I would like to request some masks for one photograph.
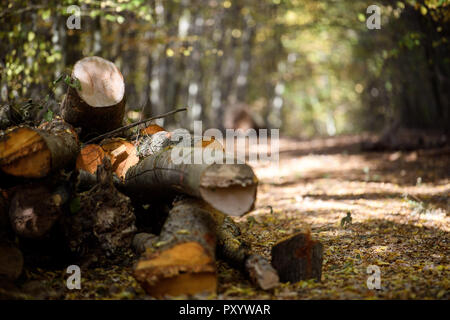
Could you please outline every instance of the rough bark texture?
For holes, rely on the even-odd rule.
[[[157,240],[153,240],[151,236],[144,236],[136,239],[135,243],[141,241],[147,249],[134,268],[134,276],[142,285],[149,294],[156,297],[163,297],[167,295],[194,294],[202,292],[216,292],[217,280],[215,260],[215,254],[216,240],[214,222],[209,212],[202,201],[190,198],[176,200]],[[152,241],[152,247],[148,246]]]
[[[43,183],[41,184],[34,184],[16,188],[15,192],[12,194],[9,212],[10,222],[15,233],[20,236],[30,238],[40,238],[46,235],[56,222],[63,214],[63,207],[70,198],[71,192],[69,185],[65,183],[54,187],[49,186]]]
[[[98,57],[89,57],[76,62],[78,64],[87,66],[85,74],[88,74],[88,81],[81,78],[81,90],[69,86],[67,93],[61,107],[61,114],[64,119],[76,127],[82,127],[82,137],[93,136],[113,130],[121,126],[125,110],[126,97],[124,93],[122,99],[112,105],[92,106],[85,102],[81,97],[83,90],[88,91],[93,95],[101,96],[107,94],[107,90],[114,90],[115,84],[110,82],[117,81],[122,81],[123,86],[123,78],[120,72],[117,68],[110,68],[108,61]],[[92,67],[91,60],[96,60],[95,65],[102,65],[105,69],[103,75],[100,70],[91,71]],[[111,74],[120,78],[113,81]],[[74,77],[75,69],[76,65],[71,77]],[[99,82],[104,84],[98,87]]]
[[[251,168],[245,164],[194,164],[174,163],[172,156],[173,146],[167,146],[160,151],[141,159],[138,164],[130,168],[125,175],[124,190],[131,196],[143,197],[148,198],[157,196],[163,192],[178,192],[200,198],[204,200],[215,208],[227,214],[239,216],[251,210],[256,199],[257,179]],[[185,153],[189,158],[198,148],[185,148]]]
[[[218,239],[217,254],[235,268],[237,268],[246,273],[250,280],[261,289],[266,290],[276,287],[279,283],[279,278],[276,270],[273,268],[268,260],[261,256],[251,252],[250,245],[243,240],[241,235],[241,231],[231,218],[220,212],[212,209],[211,212],[216,224],[216,232]]]
[[[79,151],[79,145],[77,135],[71,126],[60,118],[57,118],[52,121],[44,123],[36,129],[31,127],[25,126],[13,128],[8,131],[0,139],[0,167],[6,173],[15,176],[31,178],[38,178],[46,176],[51,172],[62,168],[74,161]]]
[[[81,260],[86,264],[108,265],[114,263],[120,258],[121,254],[125,252],[130,248],[133,236],[136,230],[134,211],[129,198],[118,192],[114,186],[109,159],[105,157],[102,165],[97,171],[97,184],[87,192],[79,194],[79,210],[72,210],[71,214],[65,217],[64,224],[66,236],[69,241],[69,246],[72,251],[78,254]]]
[[[122,125],[123,118],[125,110],[126,99],[125,95],[122,101],[115,105],[104,107],[91,107],[80,98],[75,88],[69,87],[66,95],[61,107],[62,117],[68,122],[77,127],[82,127],[82,136],[85,137],[98,135],[118,128]]]
[[[314,278],[320,281],[321,279],[323,255],[323,247],[321,243],[317,241],[311,240],[309,232],[308,234],[299,233],[277,243],[272,249],[272,265],[278,272],[281,281],[294,283],[302,280]]]

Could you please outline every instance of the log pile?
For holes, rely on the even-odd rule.
[[[289,273],[285,264],[274,262],[252,252],[249,244],[244,241],[239,228],[230,216],[241,216],[253,209],[256,199],[258,181],[251,167],[245,164],[181,163],[174,161],[174,154],[180,129],[169,132],[157,125],[146,123],[130,133],[130,126],[122,127],[126,98],[123,76],[114,64],[99,57],[89,57],[76,62],[72,74],[73,82],[79,85],[69,87],[61,106],[60,115],[37,126],[21,125],[10,127],[0,133],[0,276],[14,281],[21,275],[25,252],[39,253],[34,249],[52,242],[63,248],[70,258],[71,264],[75,261],[85,268],[118,264],[133,248],[140,257],[135,263],[133,275],[150,296],[159,297],[206,292],[215,294],[217,287],[216,259],[224,259],[232,266],[242,271],[259,289],[268,290],[276,287],[281,279],[293,280],[278,272]],[[193,157],[196,150],[208,148],[223,157],[223,146],[212,138],[199,141],[191,141],[180,149],[185,157]],[[291,258],[290,250],[297,250],[297,246],[284,246],[281,251]],[[317,276],[316,265],[310,273],[308,263],[305,267],[309,275]],[[10,123],[5,119],[0,119],[1,123]],[[27,248],[28,243],[33,243],[33,248]],[[280,256],[274,247],[274,256]],[[316,250],[312,248],[314,261]],[[141,209],[150,205],[150,210]]]

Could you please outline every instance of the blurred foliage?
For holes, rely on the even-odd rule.
[[[182,105],[190,106],[188,114],[175,119],[179,125],[190,126],[194,119],[204,119],[209,126],[222,128],[226,111],[231,104],[245,103],[250,111],[262,117],[267,127],[281,127],[285,134],[308,136],[317,134],[331,135],[362,130],[376,130],[395,121],[409,127],[448,128],[450,99],[450,0],[436,0],[378,1],[381,11],[381,30],[369,30],[366,26],[367,8],[372,2],[359,0],[247,0],[243,1],[229,0],[46,0],[36,1],[13,0],[0,3],[0,103],[18,103],[22,101],[41,100],[53,91],[53,81],[70,71],[71,66],[83,56],[98,55],[115,62],[125,76],[130,120],[166,111]],[[81,8],[81,30],[69,30],[65,22],[73,12],[66,12],[71,4]],[[60,83],[51,98],[53,111],[57,112],[57,108],[65,89]]]

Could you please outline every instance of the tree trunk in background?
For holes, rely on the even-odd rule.
[[[257,180],[251,168],[245,164],[192,164],[175,164],[172,159],[173,147],[166,147],[160,152],[145,157],[127,171],[124,183],[124,189],[127,194],[134,197],[147,199],[160,196],[164,191],[181,192],[202,199],[218,210],[231,215],[240,216],[252,209],[256,198]],[[194,151],[201,148],[180,148],[180,152],[185,152],[186,157],[193,156]]]

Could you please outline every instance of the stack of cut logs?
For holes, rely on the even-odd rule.
[[[254,284],[264,290],[276,287],[280,280],[293,282],[303,279],[321,277],[322,246],[307,235],[298,234],[272,247],[272,262],[250,250],[250,245],[244,241],[238,227],[229,216],[240,216],[252,210],[256,199],[257,179],[251,167],[245,164],[178,164],[172,161],[173,137],[177,131],[168,132],[155,124],[146,124],[139,130],[122,127],[126,101],[124,80],[118,68],[111,62],[99,57],[89,57],[76,62],[71,76],[79,82],[79,87],[70,85],[61,106],[60,115],[36,127],[25,125],[10,127],[0,133],[0,278],[14,280],[21,276],[27,243],[48,244],[48,238],[66,247],[71,264],[75,262],[87,267],[120,263],[128,249],[133,248],[140,256],[134,267],[134,276],[149,294],[156,297],[204,292],[215,292],[217,287],[216,255],[245,273]],[[223,149],[213,138],[190,143],[189,151],[199,148]]]

